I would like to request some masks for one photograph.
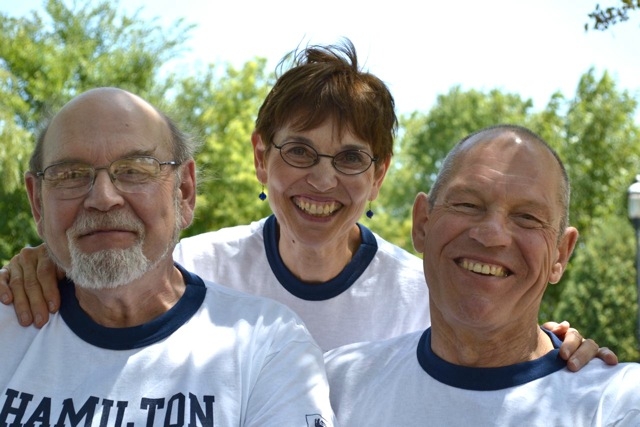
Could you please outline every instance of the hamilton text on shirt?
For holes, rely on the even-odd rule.
[[[122,427],[134,427],[135,423],[127,416],[131,401],[117,401],[90,396],[85,402],[78,402],[71,399],[55,399],[44,397],[35,399],[33,394],[7,388],[0,413],[0,427],[22,426],[27,427],[37,426],[48,427],[90,426],[92,425]],[[214,426],[214,396],[203,396],[201,400],[190,392],[187,398],[184,393],[178,393],[168,398],[141,398],[134,419],[147,426],[161,425],[178,427],[183,426]],[[99,424],[94,424],[94,420],[99,420]]]

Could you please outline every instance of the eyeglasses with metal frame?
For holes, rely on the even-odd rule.
[[[85,163],[67,161],[53,164],[34,174],[41,178],[54,193],[57,198],[65,200],[82,197],[90,192],[95,182],[98,170],[106,170],[112,182],[117,189],[125,193],[132,193],[144,191],[147,185],[152,182],[161,175],[163,166],[180,166],[178,161],[162,161],[150,156],[131,156],[115,160],[107,166],[95,167]]]
[[[373,163],[377,162],[378,158],[371,155],[364,150],[354,149],[346,150],[338,153],[334,156],[324,154],[320,154],[312,147],[306,143],[296,142],[288,142],[281,145],[273,144],[274,147],[280,151],[281,158],[289,165],[298,168],[309,168],[319,163],[321,157],[329,158],[334,168],[339,172],[346,175],[357,175],[363,173],[369,169]]]

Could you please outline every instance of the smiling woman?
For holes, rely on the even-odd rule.
[[[426,327],[429,323],[428,296],[419,258],[389,243],[358,222],[370,202],[376,199],[390,162],[397,123],[392,96],[382,81],[373,75],[359,69],[356,51],[349,40],[338,46],[311,46],[292,54],[293,63],[279,78],[260,109],[252,139],[257,179],[267,188],[268,200],[274,215],[254,223],[183,239],[176,249],[176,256],[187,266],[223,284],[285,303],[301,316],[314,337],[324,350],[353,342],[388,338],[397,334]]]

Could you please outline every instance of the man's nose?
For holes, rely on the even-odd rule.
[[[96,169],[92,186],[85,198],[85,207],[97,209],[103,211],[108,210],[115,206],[123,204],[124,200],[120,191],[116,186],[110,175],[108,169]]]
[[[497,212],[487,212],[470,230],[470,237],[477,241],[486,247],[501,246],[507,246],[511,241],[511,232],[508,219],[503,213]]]

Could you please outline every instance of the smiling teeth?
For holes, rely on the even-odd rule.
[[[475,263],[471,261],[464,259],[461,264],[462,268],[473,272],[478,273],[485,275],[490,275],[500,277],[505,277],[508,275],[504,268],[500,266],[479,263]]]
[[[302,210],[309,214],[319,216],[327,216],[331,214],[337,210],[338,204],[334,203],[320,205],[307,202],[297,202],[296,205]]]

